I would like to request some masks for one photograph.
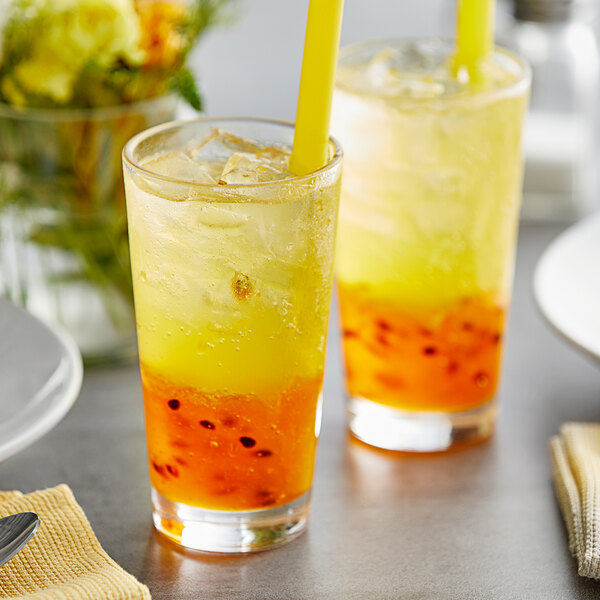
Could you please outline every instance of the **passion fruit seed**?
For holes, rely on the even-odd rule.
[[[271,491],[265,490],[260,490],[257,492],[257,496],[262,506],[267,506],[275,503],[276,501],[275,495]]]
[[[383,346],[387,347],[391,345],[389,341],[384,334],[379,333],[376,337],[378,343]]]
[[[457,372],[459,368],[459,364],[455,361],[450,361],[447,366],[447,371],[450,375]]]
[[[483,372],[478,372],[474,377],[475,384],[480,388],[484,388],[488,385],[489,381],[489,378],[487,374]]]
[[[381,319],[377,321],[377,324],[380,329],[384,331],[391,331],[392,329],[391,325],[386,321],[382,319]]]
[[[262,449],[264,450],[259,450],[254,453],[257,457],[261,458],[264,457],[268,457],[272,455],[272,453],[271,451],[267,449]]]
[[[176,399],[171,399],[168,401],[168,405],[171,410],[178,410],[180,407],[180,401]]]
[[[164,467],[156,462],[154,461],[152,461],[152,466],[155,471],[160,475],[164,477],[165,475]]]
[[[256,442],[253,438],[245,436],[241,436],[240,439],[241,444],[246,448],[251,448],[255,446]]]

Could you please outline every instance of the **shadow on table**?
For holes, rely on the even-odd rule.
[[[396,497],[406,498],[409,494],[414,500],[420,497],[445,496],[449,498],[454,494],[463,492],[467,489],[481,488],[487,492],[493,484],[493,466],[497,458],[495,443],[493,438],[477,445],[467,446],[449,452],[431,453],[406,453],[382,450],[369,446],[348,434],[345,447],[345,465],[348,475],[348,493],[359,503],[372,504]]]

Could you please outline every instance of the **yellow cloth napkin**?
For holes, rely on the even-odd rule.
[[[555,485],[558,499],[567,527],[571,553],[577,558],[579,575],[600,580],[600,424],[588,423],[566,423],[561,427],[559,435],[552,438],[550,445]]]
[[[112,560],[101,547],[85,515],[68,486],[60,485],[56,487],[24,495],[19,492],[0,492],[0,518],[19,512],[32,511],[39,515],[42,523],[34,537],[19,554],[0,569],[0,599],[43,600],[146,600],[151,598],[148,588],[140,583]]]

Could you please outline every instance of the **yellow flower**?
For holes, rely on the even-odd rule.
[[[4,77],[1,82],[0,86],[0,90],[2,94],[12,105],[21,107],[26,105],[26,98],[18,87],[15,83],[14,80],[9,77]]]
[[[185,40],[180,32],[180,28],[188,16],[188,9],[186,4],[179,0],[137,0],[137,9],[142,26],[141,48],[146,52],[145,66],[150,67],[158,66],[168,68],[177,64],[181,58],[185,45]]]
[[[139,47],[141,32],[140,21],[135,9],[133,0],[37,0],[37,20],[39,25],[33,46],[28,57],[17,65],[14,71],[15,79],[25,93],[47,96],[60,103],[68,102],[72,96],[74,84],[82,68],[92,61],[103,67],[109,66],[121,59],[130,64],[139,64],[144,60],[145,54]]]

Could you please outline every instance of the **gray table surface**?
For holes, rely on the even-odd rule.
[[[498,434],[484,445],[451,454],[415,457],[385,455],[350,441],[346,436],[337,339],[331,336],[326,382],[324,420],[317,461],[312,516],[308,533],[278,550],[242,557],[204,557],[179,552],[153,532],[150,521],[148,476],[145,455],[141,391],[136,367],[87,371],[80,399],[62,423],[36,444],[0,465],[0,488],[30,491],[64,482],[70,484],[106,550],[124,567],[150,586],[154,599],[310,599],[314,598],[373,599],[579,599],[600,597],[600,584],[578,577],[552,487],[547,448],[548,439],[565,420],[600,421],[600,371],[551,332],[536,311],[531,294],[531,276],[538,256],[559,230],[556,226],[523,226],[518,256],[514,304],[510,322]]]

